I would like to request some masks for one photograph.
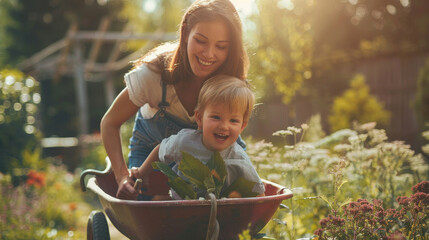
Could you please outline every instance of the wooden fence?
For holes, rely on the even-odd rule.
[[[130,66],[130,61],[136,59],[159,43],[176,39],[176,33],[166,33],[159,31],[152,33],[143,33],[137,34],[131,33],[127,25],[121,32],[107,31],[110,25],[111,20],[107,18],[103,18],[100,23],[97,31],[88,31],[78,30],[77,25],[72,25],[64,38],[50,45],[19,64],[18,67],[24,72],[34,77],[39,80],[50,80],[57,81],[62,76],[71,76],[74,80],[76,99],[76,106],[78,117],[78,135],[85,135],[89,133],[89,103],[87,89],[87,82],[103,82],[106,98],[107,108],[112,103],[116,95],[114,85],[113,73],[124,69]],[[121,45],[126,41],[132,40],[138,40],[146,43],[140,50],[124,55],[121,49]],[[102,50],[103,44],[113,43],[113,47],[108,50],[108,58],[99,63],[99,55],[106,50]]]
[[[348,66],[344,66],[350,73],[363,74],[370,89],[371,94],[375,96],[379,101],[383,103],[385,108],[391,112],[390,124],[386,129],[388,136],[390,140],[401,140],[411,145],[413,149],[420,150],[421,143],[420,132],[417,121],[414,106],[414,102],[416,95],[418,74],[425,62],[429,57],[428,53],[406,56],[394,57],[365,60],[353,65],[353,67]],[[326,107],[322,107],[313,101],[309,100],[312,96],[301,97],[296,97],[292,104],[286,105],[278,103],[265,103],[260,106],[256,113],[257,116],[252,119],[245,134],[251,135],[257,138],[271,139],[271,134],[278,130],[283,129],[287,126],[297,126],[308,121],[311,116],[315,114],[320,113],[323,119],[322,124],[325,131],[329,132],[329,127],[326,120],[331,106]]]

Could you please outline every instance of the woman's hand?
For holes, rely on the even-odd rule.
[[[133,189],[134,180],[130,177],[129,170],[124,160],[123,155],[120,134],[120,129],[123,123],[135,115],[139,108],[129,98],[128,89],[124,87],[124,90],[118,95],[113,103],[102,119],[100,125],[102,140],[108,156],[111,162],[118,186],[118,190],[116,196],[123,199],[135,199],[137,195],[137,191]]]
[[[118,190],[116,196],[118,198],[128,200],[136,200],[137,196],[139,192],[138,190],[134,189],[135,180],[133,178],[130,173],[130,175],[122,177],[118,184]]]

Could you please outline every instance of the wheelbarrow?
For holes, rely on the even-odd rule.
[[[214,231],[213,215],[217,219],[216,226],[219,230],[217,237],[220,240],[238,239],[238,235],[248,228],[252,236],[258,234],[276,212],[282,201],[293,196],[292,192],[281,185],[265,180],[265,196],[248,198],[233,198],[202,200],[179,200],[145,201],[122,200],[115,197],[118,188],[109,159],[106,158],[107,166],[104,171],[93,170],[89,169],[82,172],[80,179],[82,192],[89,188],[98,196],[105,213],[113,224],[122,234],[131,239],[152,240],[192,240],[207,239],[210,231]],[[87,239],[110,239],[106,218],[102,211],[93,211],[88,219],[87,234]],[[168,194],[167,178],[160,172],[154,172],[149,177],[148,195],[164,195]],[[85,178],[88,174],[94,176],[89,178],[85,185]]]

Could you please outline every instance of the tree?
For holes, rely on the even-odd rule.
[[[252,16],[256,29],[254,38],[257,46],[250,51],[255,52],[252,62],[251,73],[256,84],[260,86],[262,85],[264,90],[269,89],[269,84],[274,84],[277,93],[282,95],[283,102],[288,103],[295,93],[301,86],[304,80],[311,78],[312,72],[311,73],[313,50],[313,42],[311,25],[305,16],[310,15],[312,9],[307,7],[303,1],[297,1],[298,5],[294,6],[295,12],[288,5],[284,6],[281,3],[285,1],[273,0],[262,1],[258,1],[259,14]],[[268,86],[263,82],[268,81]]]
[[[338,67],[365,58],[395,55],[401,55],[425,51],[429,51],[429,16],[426,11],[429,7],[429,1],[411,0],[396,1],[386,0],[319,0],[315,1],[287,0],[258,0],[258,12],[250,18],[254,25],[255,31],[251,40],[255,46],[251,51],[252,61],[251,75],[259,89],[258,93],[266,98],[270,98],[280,94],[284,102],[288,103],[297,92],[310,92],[309,96],[317,96],[322,94],[317,88],[312,87],[313,83],[305,84],[310,79],[321,83],[316,85],[333,86],[338,81],[347,81],[351,76],[344,75],[338,79]]]

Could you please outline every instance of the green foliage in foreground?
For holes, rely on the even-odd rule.
[[[164,163],[159,161],[152,163],[152,166],[165,174],[168,178],[168,185],[183,199],[197,199],[200,197],[204,197],[209,193],[213,193],[217,199],[225,197],[237,196],[244,197],[253,197],[258,195],[251,190],[256,183],[247,180],[242,177],[237,178],[231,185],[227,186],[225,184],[227,172],[225,163],[219,152],[215,152],[213,156],[206,165],[188,153],[182,152],[182,159],[179,164],[179,170],[181,174],[189,180],[189,183],[176,174],[169,166]]]
[[[276,239],[286,239],[311,238],[316,230],[320,228],[319,221],[329,215],[334,211],[340,211],[342,207],[358,199],[381,200],[385,209],[399,207],[396,198],[400,196],[410,196],[412,186],[424,180],[428,179],[429,167],[422,156],[411,150],[409,145],[399,141],[389,141],[383,129],[375,129],[375,122],[362,125],[356,126],[352,129],[344,129],[313,142],[303,142],[304,136],[308,126],[304,125],[300,128],[292,127],[276,132],[274,135],[284,138],[286,144],[278,146],[263,141],[251,143],[248,139],[248,153],[261,177],[285,186],[293,191],[294,197],[283,202],[289,207],[278,210],[265,229],[267,235]],[[425,225],[429,224],[427,219]]]

